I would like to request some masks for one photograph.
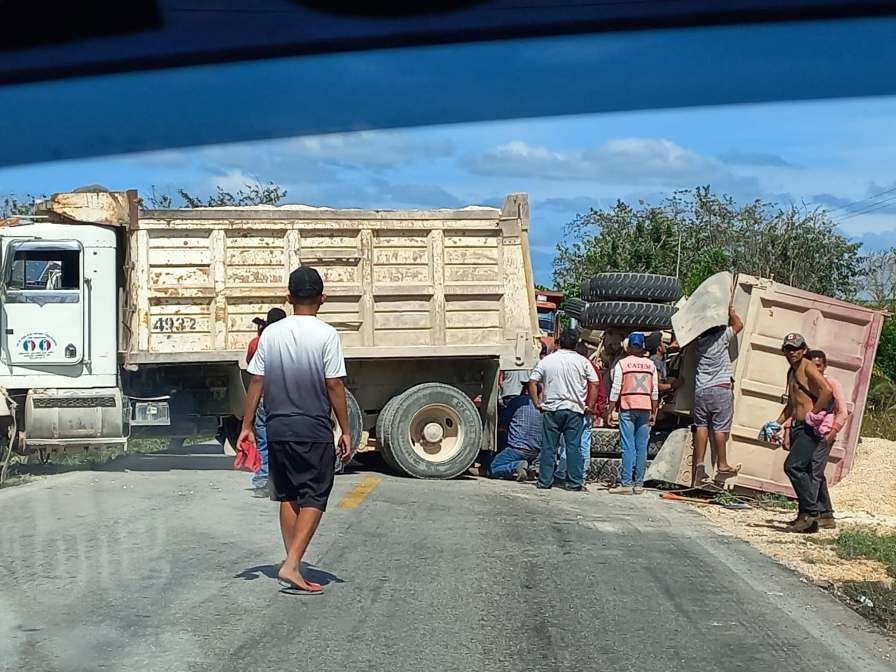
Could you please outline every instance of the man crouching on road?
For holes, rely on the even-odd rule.
[[[281,590],[293,594],[318,594],[322,592],[320,584],[308,581],[301,575],[301,561],[325,510],[333,484],[337,454],[342,461],[349,457],[351,448],[350,430],[343,378],[346,374],[341,342],[335,329],[316,317],[325,298],[322,278],[314,268],[303,266],[292,272],[289,278],[289,299],[294,314],[271,325],[262,332],[257,350],[247,370],[253,376],[247,393],[239,442],[254,441],[253,420],[260,397],[264,392],[272,500],[280,501],[280,528],[287,556],[278,573]],[[342,432],[335,449],[330,420],[332,408]]]
[[[791,420],[790,441],[790,452],[784,463],[784,469],[798,498],[799,514],[793,524],[788,527],[788,532],[809,533],[817,531],[820,517],[822,513],[818,497],[821,480],[815,465],[816,454],[825,448],[821,445],[823,438],[816,430],[832,401],[832,388],[816,366],[805,356],[808,348],[804,338],[800,334],[790,333],[785,337],[782,348],[790,367],[787,376],[787,404],[778,419],[780,425]]]

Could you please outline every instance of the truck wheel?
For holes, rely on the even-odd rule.
[[[638,302],[616,301],[604,301],[589,304],[586,308],[580,321],[582,326],[589,329],[605,329],[616,328],[649,330],[668,329],[672,326],[671,318],[675,311],[673,306],[661,304]]]
[[[483,430],[480,415],[472,401],[457,388],[442,383],[425,383],[409,389],[398,399],[387,431],[389,452],[397,467],[406,474],[418,478],[450,479],[464,473],[474,462],[480,451]]]
[[[336,470],[337,474],[343,470],[345,465],[349,463],[357,450],[359,446],[363,429],[363,416],[359,405],[355,397],[346,389],[346,398],[352,445],[350,457],[342,464],[337,459]],[[331,419],[333,426],[334,444],[339,440],[341,433],[335,414],[331,414]]]
[[[652,302],[675,302],[682,296],[682,289],[679,281],[676,277],[644,273],[603,273],[595,276],[585,283],[583,297],[590,301],[622,300]]]
[[[390,434],[392,423],[397,404],[402,395],[400,394],[390,398],[377,417],[376,428],[377,448],[384,461],[393,471],[400,472],[400,470],[394,459],[391,452],[390,439]]]

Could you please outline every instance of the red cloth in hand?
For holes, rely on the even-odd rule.
[[[255,473],[261,468],[261,456],[254,441],[244,440],[238,447],[234,463],[234,468],[238,470],[243,470]]]

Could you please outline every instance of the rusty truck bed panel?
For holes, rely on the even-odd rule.
[[[525,195],[508,195],[501,210],[489,208],[422,211],[366,211],[287,207],[142,211],[129,230],[132,280],[128,300],[130,337],[124,350],[130,363],[240,359],[256,330],[251,320],[284,303],[288,273],[301,264],[315,266],[324,277],[327,297],[320,316],[339,329],[348,358],[476,356],[500,356],[502,368],[516,368],[531,361],[537,327],[528,239],[528,203]]]
[[[742,275],[736,278],[733,304],[745,322],[735,365],[735,406],[731,442],[731,459],[743,465],[735,484],[759,490],[793,494],[782,465],[788,453],[781,448],[759,441],[756,436],[764,423],[777,417],[782,407],[781,398],[785,392],[787,364],[781,352],[781,345],[785,335],[791,332],[802,333],[811,348],[824,350],[828,359],[828,374],[841,382],[850,412],[848,423],[833,446],[827,472],[828,483],[835,484],[848,473],[854,458],[877,345],[884,316],[875,311],[773,282]]]

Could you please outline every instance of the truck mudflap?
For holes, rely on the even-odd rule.
[[[25,400],[24,415],[25,439],[20,447],[21,452],[47,449],[54,450],[125,445],[129,434],[130,404],[119,388],[94,388],[90,389],[42,389],[29,391]]]

